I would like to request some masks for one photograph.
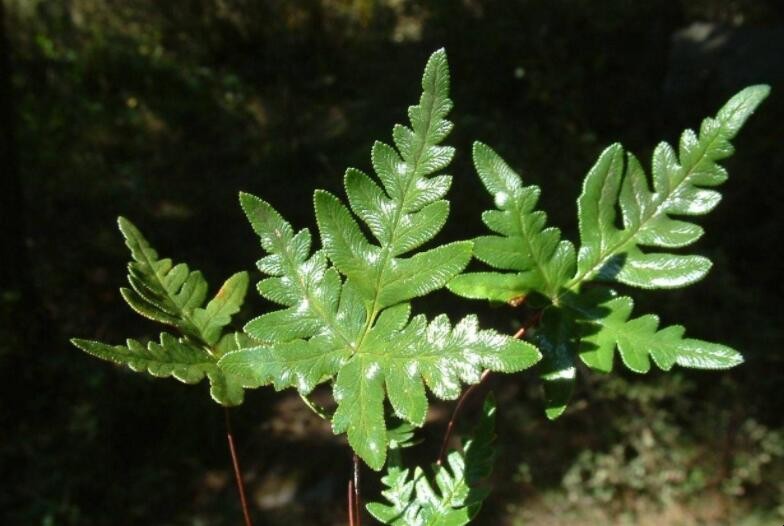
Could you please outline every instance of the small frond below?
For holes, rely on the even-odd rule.
[[[382,481],[386,489],[381,492],[388,503],[371,502],[367,506],[368,511],[383,524],[394,526],[461,526],[467,524],[476,517],[489,490],[481,485],[491,474],[496,455],[495,442],[495,402],[491,395],[485,401],[480,420],[471,439],[466,442],[463,452],[453,451],[448,454],[445,465],[433,465],[433,483],[419,466],[413,470],[401,468],[399,450],[393,450],[393,458]]]

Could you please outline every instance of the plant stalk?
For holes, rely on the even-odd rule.
[[[478,383],[472,385],[462,393],[454,409],[447,426],[436,463],[439,467],[444,460],[449,442],[458,417],[462,408],[466,402],[471,396],[486,380],[490,376],[491,370],[485,370],[482,374]],[[518,339],[523,337],[528,327],[527,325],[523,325],[512,337]]]
[[[360,481],[360,467],[359,458],[355,452],[353,455],[353,473],[354,495],[354,513],[356,522],[356,526],[361,526],[361,516],[360,512],[361,508]]]
[[[225,421],[226,425],[227,439],[238,491],[239,492],[240,502],[243,514],[245,526],[253,526],[247,502],[241,468],[236,451],[233,435],[230,413],[228,407],[224,407]]]
[[[353,479],[350,478],[348,482],[347,501],[347,506],[348,518],[349,526],[356,526],[355,517],[354,489],[353,483]]]

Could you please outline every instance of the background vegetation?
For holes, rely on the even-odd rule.
[[[522,375],[495,381],[502,450],[495,477],[496,491],[478,523],[513,525],[606,524],[780,524],[784,518],[784,406],[782,402],[781,240],[784,94],[784,8],[775,0],[616,0],[422,1],[404,0],[184,0],[177,2],[105,0],[4,0],[4,45],[0,51],[0,182],[3,258],[0,271],[0,383],[4,392],[0,422],[0,518],[8,525],[237,525],[239,517],[224,440],[222,410],[206,397],[206,385],[187,389],[173,381],[154,381],[96,361],[68,345],[69,335],[113,341],[152,334],[152,327],[129,312],[118,295],[128,257],[114,223],[119,213],[134,220],[162,252],[203,270],[211,281],[252,266],[260,252],[236,202],[238,189],[264,196],[297,225],[313,226],[311,192],[315,186],[338,192],[345,166],[368,167],[371,140],[386,137],[417,94],[420,69],[431,50],[446,45],[453,75],[456,160],[453,165],[452,222],[442,239],[470,238],[482,231],[478,213],[488,205],[467,154],[474,138],[488,142],[544,194],[542,206],[567,235],[575,236],[574,202],[583,176],[603,147],[617,139],[646,159],[659,139],[674,141],[685,126],[694,127],[740,87],[762,81],[773,85],[773,94],[739,137],[723,204],[703,222],[708,232],[699,247],[717,263],[706,281],[683,292],[653,292],[647,305],[666,321],[683,320],[694,336],[728,343],[745,353],[748,363],[728,373],[624,374],[611,380],[592,376],[580,385],[574,406],[556,423],[545,422],[534,377]],[[296,395],[263,390],[251,393],[234,418],[258,524],[344,524],[344,490],[350,467],[349,448],[306,410]],[[459,301],[444,293],[428,302],[449,303],[455,316],[479,307],[484,323],[508,330],[516,314]],[[422,461],[433,460],[450,405],[435,405],[427,442],[415,451]],[[376,489],[368,476],[362,490],[370,496]],[[245,312],[264,308],[256,296]]]

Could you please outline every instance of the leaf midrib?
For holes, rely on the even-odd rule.
[[[532,256],[535,265],[543,277],[547,291],[554,294],[557,292],[551,290],[552,282],[548,271],[546,270],[548,266],[539,260],[539,254],[535,252],[532,244],[526,222],[522,217],[523,212],[516,199],[512,199],[515,210],[515,221],[527,247]],[[529,213],[534,212],[536,204],[535,203]],[[506,188],[513,194],[514,192]],[[521,191],[525,189],[524,186]],[[525,269],[521,269],[523,272]],[[556,248],[557,251],[557,243]]]
[[[299,269],[289,250],[289,244],[282,239],[282,234],[278,234],[278,239],[282,248],[280,251],[296,279],[303,296],[308,302],[309,307],[312,307],[324,324],[330,331],[341,339],[352,352],[356,352],[356,348],[351,339],[346,336],[341,325],[337,323],[334,317],[330,312],[328,312],[317,298],[311,294],[310,288],[306,283],[303,276],[299,271]],[[329,270],[328,268],[325,273]]]
[[[420,168],[421,156],[428,145],[428,138],[432,124],[434,115],[433,109],[435,100],[437,96],[437,90],[439,75],[439,69],[435,68],[431,85],[432,95],[425,100],[428,105],[426,132],[420,146],[413,158],[411,175],[406,182],[404,187],[403,198],[400,202],[395,212],[389,243],[382,248],[382,259],[377,271],[374,296],[362,334],[355,349],[355,353],[360,349],[369,332],[372,325],[380,311],[378,306],[382,288],[381,284],[382,278],[386,270],[398,233],[399,224],[402,217],[404,207],[407,201],[410,190]],[[425,89],[422,94],[427,94],[429,90]]]
[[[663,207],[668,203],[671,198],[690,178],[693,172],[696,168],[705,158],[710,148],[725,129],[722,127],[718,127],[713,135],[703,149],[698,159],[690,166],[681,180],[675,185],[670,190],[652,210],[650,214],[639,222],[635,228],[619,231],[619,232],[628,234],[624,238],[609,249],[590,267],[586,270],[578,274],[566,284],[565,289],[574,291],[582,282],[592,278],[596,270],[602,267],[610,258],[614,256],[629,244],[649,221],[658,216]],[[625,170],[623,175],[626,176]]]

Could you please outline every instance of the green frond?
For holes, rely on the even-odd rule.
[[[242,402],[243,394],[240,384],[218,369],[217,362],[222,355],[239,348],[238,339],[243,339],[233,333],[224,334],[232,316],[238,312],[245,298],[249,278],[247,272],[239,272],[227,279],[215,296],[206,303],[208,284],[199,271],[193,271],[184,263],[175,264],[168,258],[162,259],[138,229],[127,218],[119,217],[118,222],[119,228],[131,253],[132,260],[128,265],[128,280],[130,288],[121,288],[121,295],[133,310],[145,317],[177,329],[186,337],[178,339],[167,333],[162,333],[160,343],[151,342],[146,347],[135,340],[129,339],[126,346],[113,346],[82,339],[73,339],[72,343],[86,352],[99,358],[127,365],[134,371],[145,371],[154,376],[164,377],[171,376],[186,383],[196,383],[206,375],[210,379],[212,399],[223,405],[237,405]]]
[[[422,315],[411,318],[409,300],[441,288],[464,268],[471,256],[472,242],[450,243],[419,252],[413,252],[436,235],[444,223],[450,207],[444,197],[452,179],[445,175],[433,175],[450,163],[454,149],[439,145],[453,125],[444,118],[451,107],[446,56],[442,49],[431,56],[424,72],[420,104],[409,108],[410,127],[399,125],[392,130],[396,149],[377,141],[372,148],[372,163],[380,184],[356,169],[346,171],[345,185],[350,207],[328,192],[316,191],[314,201],[323,250],[310,253],[310,234],[306,229],[297,233],[267,202],[247,194],[241,194],[242,206],[268,255],[259,261],[259,269],[270,276],[259,283],[259,293],[284,307],[249,321],[244,330],[263,345],[240,350],[224,357],[219,365],[249,387],[272,383],[277,390],[292,386],[305,395],[322,381],[333,380],[333,392],[338,405],[332,419],[333,431],[347,434],[350,445],[373,470],[383,468],[389,443],[384,405],[387,399],[397,416],[415,426],[423,425],[428,407],[426,387],[440,398],[457,398],[463,383],[477,383],[483,369],[512,372],[532,366],[541,355],[529,344],[479,328],[475,317],[467,317],[453,327],[445,315],[428,322]],[[357,218],[363,222],[374,239],[368,240]]]
[[[547,218],[545,213],[535,209],[541,190],[536,186],[524,186],[522,180],[501,157],[487,145],[476,142],[473,149],[473,157],[476,170],[483,184],[493,198],[497,209],[484,212],[483,221],[494,234],[479,237],[474,240],[474,257],[486,264],[499,270],[516,272],[490,272],[468,273],[458,276],[449,283],[448,288],[454,293],[469,298],[508,302],[518,301],[532,291],[537,291],[548,297],[556,297],[562,287],[575,272],[575,249],[569,241],[561,240],[561,231],[553,227],[545,227]]]
[[[399,450],[393,450],[392,460],[382,481],[385,487],[382,494],[388,503],[371,502],[367,506],[368,511],[383,524],[395,526],[462,526],[475,518],[489,492],[481,483],[487,479],[491,473],[495,458],[495,402],[490,395],[485,402],[480,421],[471,439],[466,442],[463,452],[453,451],[448,454],[445,465],[434,466],[434,483],[429,480],[422,469],[418,467],[413,470],[401,468]]]
[[[351,346],[364,323],[364,314],[356,315],[357,308],[364,311],[361,304],[342,292],[344,287],[337,271],[329,266],[325,253],[319,250],[311,254],[311,236],[308,229],[303,229],[295,234],[290,224],[270,205],[261,199],[250,194],[242,193],[240,197],[241,205],[253,228],[260,238],[262,247],[269,253],[257,263],[259,270],[270,276],[258,283],[258,291],[264,298],[286,307],[263,315],[249,322],[244,328],[247,333],[258,340],[272,342],[287,342],[319,335],[336,345]],[[337,318],[342,295],[344,299],[342,319]]]
[[[651,313],[632,319],[633,300],[626,296],[619,296],[607,289],[597,289],[576,299],[577,303],[571,307],[581,315],[580,358],[589,366],[598,371],[607,372],[612,370],[616,347],[625,366],[634,372],[645,373],[650,370],[650,357],[659,368],[668,371],[676,364],[683,367],[701,369],[724,369],[734,367],[744,361],[740,353],[724,345],[684,337],[685,328],[677,324],[659,329],[659,318]]]
[[[454,154],[454,148],[439,145],[452,129],[452,123],[445,118],[453,105],[449,97],[449,73],[445,51],[439,50],[429,58],[422,80],[423,91],[418,105],[409,108],[410,127],[397,124],[393,131],[394,147],[378,141],[372,147],[372,164],[381,186],[361,171],[351,168],[346,172],[345,185],[351,209],[366,225],[375,238],[376,244],[368,241],[350,212],[337,197],[322,191],[317,192],[315,198],[316,213],[324,249],[336,268],[353,282],[365,301],[372,316],[382,309],[440,288],[465,268],[471,256],[471,242],[452,243],[408,257],[400,257],[432,239],[444,226],[449,210],[448,202],[442,199],[451,185],[451,177],[434,174],[448,165]]]
[[[347,432],[349,441],[370,466],[379,469],[383,464],[386,445],[386,431],[383,419],[383,401],[385,392],[397,416],[417,426],[424,424],[428,402],[425,392],[425,385],[437,396],[443,399],[456,399],[461,391],[462,383],[472,384],[478,382],[484,369],[508,373],[520,371],[536,363],[542,357],[533,346],[498,334],[488,330],[479,330],[476,318],[472,316],[466,317],[452,328],[446,316],[441,315],[428,324],[421,314],[408,321],[408,305],[402,305],[385,311],[368,335],[361,351],[338,373],[334,388],[338,408],[333,418],[333,429],[337,432]]]
[[[573,288],[590,279],[613,281],[645,288],[671,288],[685,286],[701,279],[711,267],[711,262],[704,256],[677,254],[660,250],[684,247],[693,243],[702,236],[703,230],[697,224],[673,217],[704,215],[709,212],[720,202],[721,195],[714,189],[727,179],[727,172],[717,162],[731,155],[734,150],[730,142],[757,107],[769,93],[769,87],[760,85],[746,88],[730,99],[714,118],[705,118],[698,133],[688,130],[681,135],[678,153],[666,143],[660,143],[653,153],[652,192],[644,169],[632,154],[626,154],[618,143],[605,150],[587,176],[578,203],[578,210],[581,244],[578,257],[577,273],[568,285]],[[622,227],[616,226],[616,206],[620,208]]]
[[[740,354],[726,346],[684,337],[684,328],[676,325],[659,329],[658,317],[650,314],[630,320],[632,300],[607,290],[583,287],[589,281],[617,282],[644,288],[672,288],[688,285],[704,277],[712,263],[703,256],[672,252],[700,239],[703,228],[684,218],[709,213],[722,197],[714,188],[725,182],[728,173],[717,163],[733,154],[731,141],[769,92],[767,85],[751,86],[732,97],[714,118],[704,119],[698,134],[688,129],[681,136],[678,153],[666,143],[659,144],[654,153],[651,181],[635,157],[616,144],[606,149],[586,177],[577,205],[581,245],[577,255],[571,242],[562,240],[560,230],[546,226],[546,214],[535,209],[540,192],[537,186],[523,186],[522,180],[492,149],[481,143],[474,144],[474,163],[480,179],[493,198],[497,209],[484,212],[483,219],[492,234],[474,239],[474,256],[494,270],[464,273],[450,280],[448,289],[466,298],[505,302],[517,307],[532,291],[547,299],[538,327],[530,327],[525,337],[538,345],[543,356],[539,372],[543,383],[546,414],[551,420],[563,414],[572,395],[576,379],[578,355],[593,370],[610,373],[616,348],[627,368],[642,374],[650,369],[650,359],[665,371],[677,364],[687,367],[710,369],[730,368],[742,362]]]

